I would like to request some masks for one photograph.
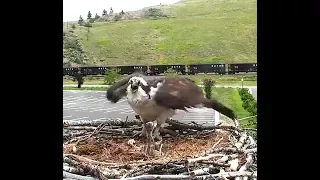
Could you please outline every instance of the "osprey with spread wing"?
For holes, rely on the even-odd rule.
[[[174,115],[176,110],[188,110],[185,108],[199,108],[204,107],[211,108],[221,113],[234,120],[236,117],[235,113],[229,108],[225,106],[216,100],[212,99],[206,99],[201,88],[198,86],[190,79],[181,77],[162,77],[149,80],[145,80],[142,74],[135,73],[121,80],[110,87],[107,91],[107,99],[114,103],[118,102],[122,97],[127,96],[127,100],[132,109],[139,115],[144,125],[147,123],[157,121],[154,132],[155,138],[160,139],[160,133],[159,131],[162,124],[164,124],[166,120]],[[141,134],[145,135],[145,126],[143,126]]]

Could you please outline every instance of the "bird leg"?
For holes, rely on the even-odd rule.
[[[154,140],[158,141],[162,141],[162,137],[160,135],[160,129],[163,123],[164,124],[166,120],[166,118],[160,118],[158,119],[157,120],[157,124],[154,131]]]
[[[162,137],[160,135],[160,128],[162,127],[158,127],[158,123],[157,125],[154,132],[154,140],[159,141],[163,140],[162,139]]]
[[[153,126],[154,128],[153,122],[148,122],[144,125],[145,129],[147,142],[146,143],[146,148],[145,150],[147,155],[151,155],[152,153],[151,145],[154,143],[154,140],[152,136]]]
[[[146,133],[145,124],[142,124],[142,129],[143,130],[139,131],[133,135],[133,137],[140,136],[138,137],[146,136]]]

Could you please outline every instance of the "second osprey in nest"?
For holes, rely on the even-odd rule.
[[[140,117],[144,125],[149,122],[157,121],[157,124],[154,131],[154,138],[161,139],[159,130],[166,120],[174,115],[176,110],[182,110],[187,111],[187,108],[199,108],[204,107],[211,108],[221,113],[234,120],[236,117],[235,113],[229,108],[225,106],[216,100],[212,99],[206,99],[202,89],[191,80],[187,78],[179,77],[162,77],[151,80],[145,80],[141,74],[135,73],[121,80],[110,87],[107,91],[107,99],[114,103],[118,102],[122,97],[127,96],[127,101],[132,108]],[[145,127],[143,125],[142,134],[146,135]]]

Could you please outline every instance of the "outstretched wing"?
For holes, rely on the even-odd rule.
[[[125,96],[126,96],[126,89],[128,85],[128,81],[129,81],[131,77],[136,76],[140,76],[142,75],[138,73],[134,73],[119,81],[114,84],[108,88],[106,95],[107,99],[112,102],[115,103],[116,103],[122,98]]]
[[[162,84],[158,89],[154,97],[155,101],[160,105],[165,106],[169,108],[176,109],[186,110],[186,108],[195,107],[195,106],[204,102],[205,98],[202,89],[196,85],[193,81],[187,78],[177,77],[166,77]]]
[[[164,80],[161,87],[160,86],[154,98],[156,102],[160,105],[173,109],[179,109],[187,111],[186,107],[187,108],[197,107],[195,106],[200,105],[209,108],[211,108],[223,114],[232,119],[236,119],[236,115],[233,110],[227,107],[213,98],[209,100],[205,98],[202,89],[198,86],[191,80],[187,78],[175,77],[169,77]]]

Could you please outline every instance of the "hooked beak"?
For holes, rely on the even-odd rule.
[[[137,90],[138,89],[138,85],[136,84],[131,84],[131,89],[133,90]]]

